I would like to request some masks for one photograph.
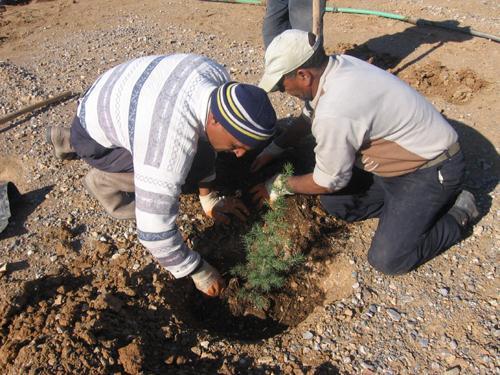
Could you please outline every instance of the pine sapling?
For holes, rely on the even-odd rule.
[[[279,196],[263,217],[263,226],[256,222],[247,234],[242,238],[246,252],[246,263],[238,265],[231,270],[231,274],[243,278],[246,282],[244,286],[239,292],[238,297],[251,302],[258,308],[263,309],[268,307],[269,301],[264,295],[270,292],[279,289],[284,286],[287,274],[291,268],[303,262],[304,258],[302,254],[289,255],[285,250],[290,247],[290,241],[288,235],[288,225],[286,219],[286,201],[283,194],[279,194]],[[293,174],[293,167],[287,163],[281,176],[282,181]],[[285,183],[281,183],[279,188],[286,190]]]

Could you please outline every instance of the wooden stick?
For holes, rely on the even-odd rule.
[[[318,37],[322,38],[323,34],[323,20],[322,16],[323,12],[321,8],[321,0],[313,0],[312,8],[313,22],[313,28],[312,32]]]
[[[1,118],[0,119],[0,125],[12,120],[15,118],[27,113],[31,112],[39,108],[61,101],[66,100],[79,94],[72,91],[66,91],[56,96],[39,102],[28,106],[24,108],[13,113],[7,115]]]

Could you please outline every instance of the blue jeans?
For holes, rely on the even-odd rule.
[[[305,31],[312,31],[312,0],[267,0],[266,13],[263,22],[263,29],[262,29],[264,44],[266,49],[273,39],[284,31],[290,29],[297,29]],[[326,0],[322,0],[322,6],[325,6]]]
[[[348,186],[336,193],[321,196],[320,200],[325,208],[330,214],[347,221],[356,221],[379,217],[379,224],[368,253],[368,262],[380,272],[393,275],[406,273],[435,257],[462,238],[461,228],[457,221],[447,212],[461,190],[465,166],[462,152],[459,152],[449,159],[433,167],[422,169],[397,177],[379,177],[356,169]]]

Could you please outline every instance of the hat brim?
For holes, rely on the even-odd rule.
[[[259,87],[269,93],[269,92],[273,92],[278,90],[277,83],[281,80],[282,76],[279,72],[274,74],[264,74],[260,82],[259,83]]]

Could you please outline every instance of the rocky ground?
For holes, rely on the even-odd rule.
[[[365,58],[401,77],[429,98],[458,131],[467,160],[466,187],[476,195],[482,216],[464,240],[434,260],[406,276],[388,277],[375,272],[367,263],[366,254],[377,223],[375,219],[353,225],[325,221],[339,230],[324,234],[320,244],[311,245],[305,265],[296,272],[303,285],[288,283],[289,290],[302,289],[298,304],[283,308],[283,315],[302,317],[289,326],[280,321],[249,326],[244,321],[230,336],[219,320],[217,325],[196,308],[202,300],[188,280],[175,280],[158,267],[136,239],[134,222],[115,222],[101,212],[97,203],[87,196],[79,180],[89,168],[81,161],[56,161],[43,139],[47,125],[67,126],[75,113],[75,99],[0,126],[0,180],[14,181],[25,197],[5,231],[0,236],[0,263],[7,263],[7,270],[0,269],[0,372],[7,374],[30,373],[170,373],[421,374],[500,374],[498,351],[498,248],[500,243],[498,189],[499,101],[498,78],[499,44],[438,29],[420,28],[390,20],[363,16],[329,14],[325,15],[325,40],[329,52],[343,51]],[[192,52],[206,55],[225,65],[235,79],[256,84],[262,72],[263,51],[260,33],[263,7],[179,0],[138,2],[130,0],[88,1],[54,0],[0,8],[0,116],[66,90],[82,91],[110,66],[140,55],[179,52]],[[453,20],[485,32],[500,35],[498,2],[492,1],[356,1],[336,1],[337,6],[376,9],[440,21]],[[225,243],[241,232],[240,226],[219,227],[203,216],[195,195],[183,195],[179,223],[188,244],[218,261],[228,255],[223,246],[214,254],[215,243]],[[270,96],[281,118],[298,113],[301,104],[281,93]],[[325,223],[323,214],[314,201],[300,201],[311,220]],[[316,294],[315,307],[308,304],[307,294]],[[254,330],[253,340],[248,340],[247,329]]]

